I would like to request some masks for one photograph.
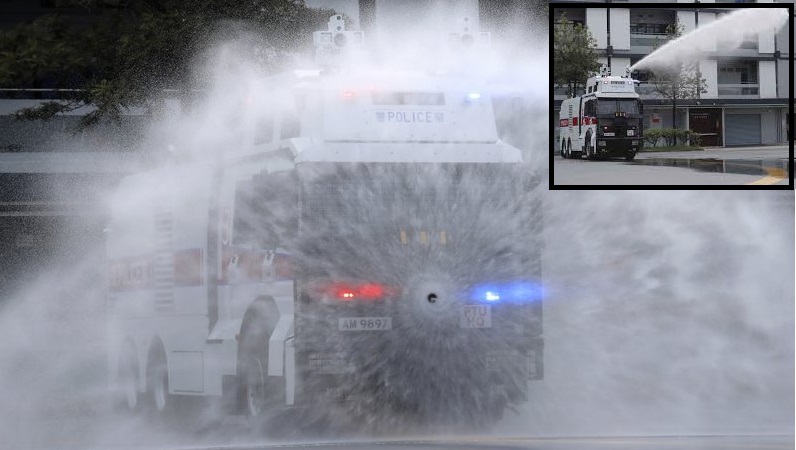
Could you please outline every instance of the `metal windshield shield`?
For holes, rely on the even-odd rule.
[[[598,116],[636,116],[640,114],[639,100],[635,99],[615,98],[608,98],[603,97],[598,98],[596,107]]]

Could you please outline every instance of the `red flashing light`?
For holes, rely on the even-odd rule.
[[[335,299],[343,301],[362,300],[372,301],[388,297],[394,294],[394,290],[383,285],[375,283],[348,283],[334,282],[328,284],[321,289],[321,293]]]
[[[352,100],[355,98],[355,94],[354,91],[348,90],[344,90],[341,95],[344,100]]]

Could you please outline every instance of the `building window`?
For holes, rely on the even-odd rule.
[[[666,35],[666,29],[668,25],[659,23],[630,23],[630,33],[633,34],[656,35]]]

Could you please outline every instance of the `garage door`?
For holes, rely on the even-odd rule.
[[[760,114],[729,114],[725,116],[725,123],[726,145],[756,145],[761,144],[761,118]]]

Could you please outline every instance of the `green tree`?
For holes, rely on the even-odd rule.
[[[38,106],[17,111],[16,116],[23,119],[46,119],[88,105],[97,108],[82,118],[81,126],[86,127],[111,119],[116,121],[127,107],[143,107],[151,111],[158,93],[167,89],[187,93],[203,88],[207,82],[195,76],[192,63],[207,50],[213,39],[240,39],[239,51],[266,73],[278,70],[290,55],[311,47],[311,32],[323,28],[333,11],[307,8],[301,0],[71,0],[58,0],[55,14],[49,14],[0,34],[0,88],[43,87],[65,89],[58,100],[44,102]]]
[[[568,86],[568,95],[574,95],[578,85],[584,85],[589,77],[599,70],[600,66],[596,50],[596,42],[587,28],[579,24],[568,21],[563,12],[554,27],[554,48],[553,79],[554,83],[560,86]]]
[[[702,77],[699,67],[699,60],[685,59],[684,60],[672,61],[665,66],[655,67],[651,72],[649,80],[655,92],[672,102],[672,127],[677,129],[676,118],[676,108],[678,100],[685,99],[698,99],[701,93],[707,93],[707,84],[706,79]],[[675,39],[682,35],[684,30],[682,24],[667,25],[667,41]],[[654,47],[656,49],[663,44],[659,40]]]

